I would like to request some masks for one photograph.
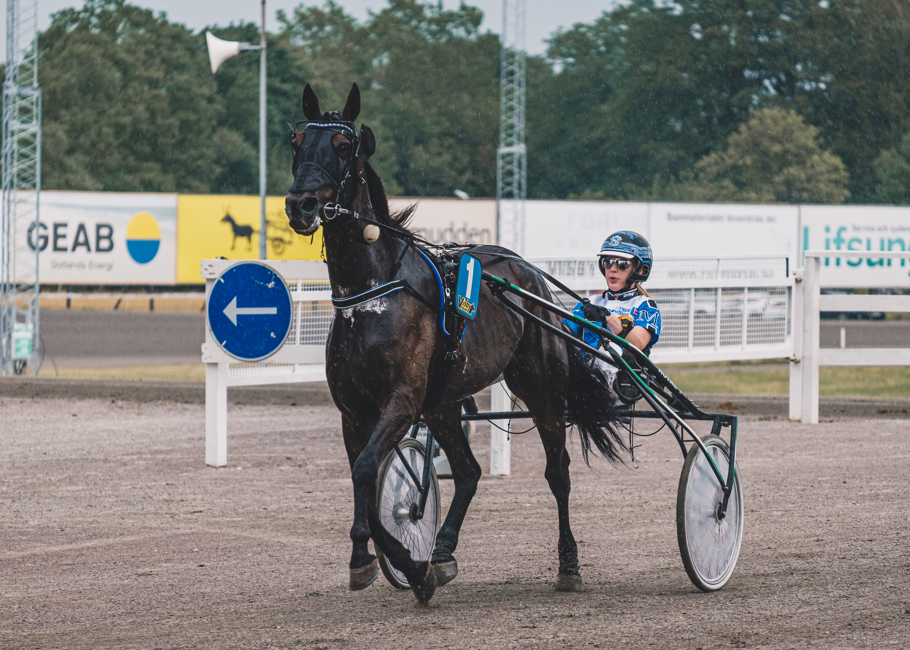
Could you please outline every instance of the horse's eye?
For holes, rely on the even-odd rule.
[[[348,143],[343,143],[338,146],[337,151],[342,157],[346,157],[350,152],[352,146]]]

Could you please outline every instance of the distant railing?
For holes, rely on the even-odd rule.
[[[794,279],[790,271],[787,256],[751,257],[729,257],[657,258],[645,288],[660,308],[663,326],[658,345],[654,349],[652,357],[657,363],[680,363],[779,358],[792,356],[792,324],[791,319]],[[577,292],[600,293],[605,289],[605,281],[594,259],[547,258],[530,261]],[[556,294],[569,309],[575,301],[561,292]]]
[[[796,303],[793,311],[795,319],[794,354],[791,360],[790,385],[790,419],[814,424],[818,423],[819,401],[819,366],[910,366],[910,346],[902,348],[874,348],[824,349],[820,347],[820,312],[848,312],[869,311],[910,313],[910,296],[896,295],[820,295],[821,258],[855,257],[856,252],[805,251],[805,269],[797,273],[802,280],[800,289],[796,293]],[[875,252],[877,258],[910,258],[910,251]]]

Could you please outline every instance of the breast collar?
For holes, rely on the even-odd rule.
[[[415,245],[413,248],[427,264],[431,270],[436,281],[439,295],[439,302],[438,307],[428,300],[405,279],[398,279],[385,283],[354,296],[339,298],[333,295],[331,299],[334,308],[340,310],[349,309],[367,302],[374,300],[403,289],[413,295],[431,309],[439,311],[439,325],[445,337],[449,339],[452,335],[446,325],[446,291],[437,264],[422,250]],[[453,328],[461,330],[459,340],[464,334],[464,328]],[[407,246],[401,256],[408,250]]]
[[[631,299],[639,295],[637,288],[632,288],[625,291],[614,293],[608,290],[603,292],[602,296],[608,300],[616,300],[623,301]]]

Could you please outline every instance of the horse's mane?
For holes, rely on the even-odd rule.
[[[390,213],[388,202],[381,179],[369,163],[364,163],[366,174],[367,187],[373,207],[374,214],[379,222],[399,229],[408,234],[414,234],[409,230],[408,225],[417,207],[416,203],[394,213]]]

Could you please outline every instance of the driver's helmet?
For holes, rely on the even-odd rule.
[[[608,236],[604,242],[598,255],[600,272],[604,273],[604,258],[611,257],[634,260],[638,262],[629,279],[629,283],[646,281],[650,274],[653,261],[652,251],[649,243],[643,236],[633,231],[619,231]]]

